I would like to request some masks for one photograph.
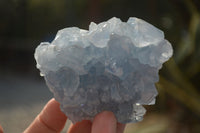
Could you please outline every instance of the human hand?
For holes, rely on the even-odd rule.
[[[60,133],[63,128],[66,122],[67,118],[61,111],[59,106],[60,106],[58,102],[54,99],[51,99],[46,105],[39,115],[38,115],[32,123],[24,132],[25,133]],[[93,124],[91,121],[87,120],[82,121],[71,125],[68,131],[68,133],[123,133],[125,126],[124,124],[118,123],[113,113],[112,112],[104,111],[96,116],[93,121]]]
[[[0,124],[0,133],[3,133],[3,130]]]

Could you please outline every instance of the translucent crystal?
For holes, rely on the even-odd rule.
[[[105,110],[113,112],[119,122],[123,123],[136,122],[142,120],[145,110],[141,105],[149,105],[154,104],[157,91],[154,84],[159,80],[158,72],[164,62],[168,60],[172,55],[173,51],[170,43],[164,39],[164,33],[152,25],[140,19],[131,17],[127,22],[123,22],[119,19],[114,17],[107,21],[99,24],[91,23],[88,30],[83,30],[76,27],[61,29],[57,34],[52,43],[44,42],[37,47],[35,53],[35,58],[37,62],[37,68],[40,69],[41,73],[44,77],[48,86],[53,93],[55,98],[61,105],[61,109],[74,123],[85,119],[92,120],[96,114]]]

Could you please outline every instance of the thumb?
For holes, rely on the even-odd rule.
[[[116,132],[117,128],[117,121],[113,113],[111,112],[105,111],[101,113],[96,116],[93,121],[92,129],[92,133],[116,133],[117,131]]]

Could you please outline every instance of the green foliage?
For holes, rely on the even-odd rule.
[[[183,35],[181,35],[179,39],[175,40],[176,44],[174,44],[174,49],[175,47],[173,58],[168,61],[165,65],[165,73],[168,73],[166,74],[161,74],[159,83],[157,84],[158,88],[165,92],[171,96],[198,116],[200,117],[200,95],[199,91],[200,85],[200,59],[199,61],[200,53],[199,42],[198,33],[200,30],[200,16],[199,11],[198,11],[196,6],[191,1],[187,0],[185,0],[183,3],[186,9],[188,9],[189,13],[189,17],[186,28],[182,29]],[[184,17],[185,14],[180,14]],[[175,30],[177,29],[172,29]]]

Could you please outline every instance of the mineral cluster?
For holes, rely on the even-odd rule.
[[[37,64],[37,68],[41,70],[41,75],[44,77],[48,86],[53,93],[55,98],[61,105],[61,109],[73,123],[83,120],[92,120],[96,114],[105,110],[113,112],[120,123],[125,123],[141,121],[145,112],[145,110],[142,105],[149,105],[154,104],[157,91],[154,84],[159,80],[158,72],[161,68],[163,63],[171,57],[173,52],[171,44],[164,38],[164,33],[152,25],[140,19],[132,17],[126,22],[123,22],[119,19],[114,17],[107,21],[97,24],[91,22],[88,30],[80,29],[76,27],[66,28],[59,31],[58,32],[55,38],[51,43],[47,42],[43,42],[36,48],[35,57]]]

